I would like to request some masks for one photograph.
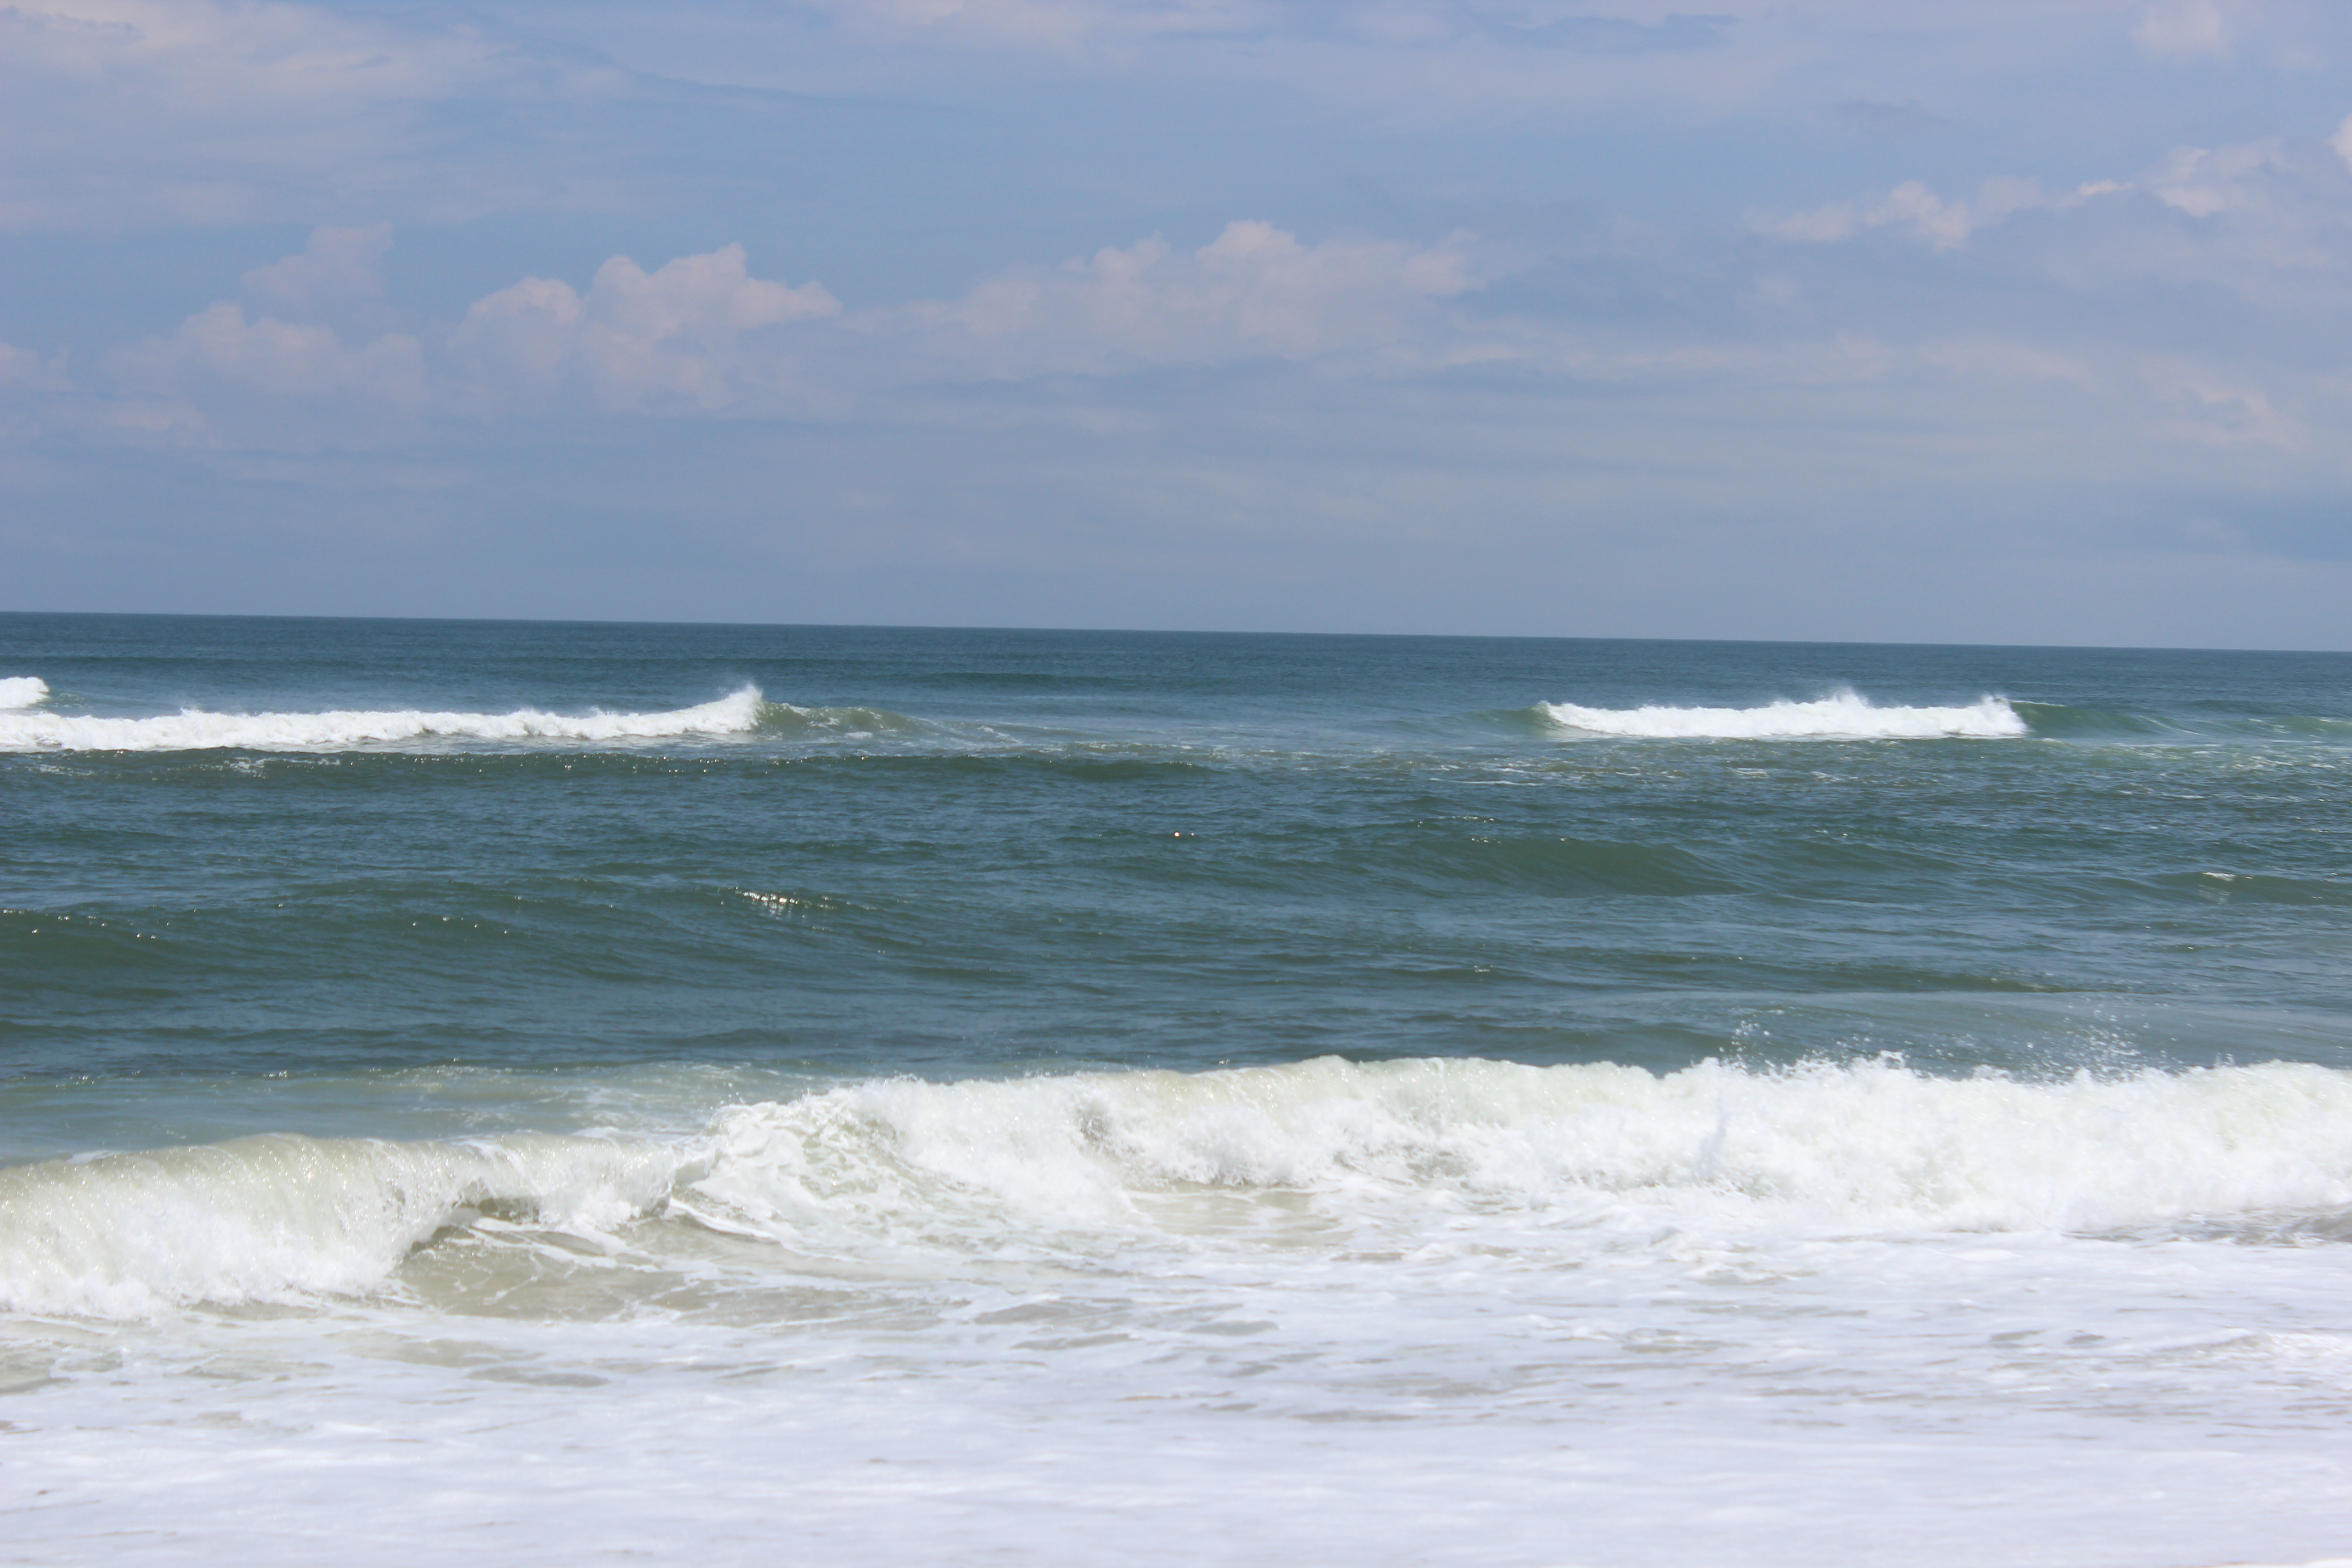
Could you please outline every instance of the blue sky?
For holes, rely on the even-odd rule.
[[[0,16],[0,384],[5,386],[0,608],[2352,647],[2352,6],[2332,0],[699,0],[357,5],[173,0],[25,0]]]

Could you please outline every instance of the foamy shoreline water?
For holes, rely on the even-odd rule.
[[[943,1267],[995,1254],[1098,1264],[1128,1246],[1255,1249],[1268,1197],[1281,1197],[1283,1246],[1378,1233],[1408,1250],[1448,1233],[1569,1215],[1605,1250],[1654,1233],[1759,1249],[1823,1235],[2046,1232],[2275,1225],[2299,1213],[2352,1231],[2352,1072],[2285,1064],[2044,1083],[1927,1078],[1888,1061],[1757,1072],[1709,1063],[1665,1076],[1604,1065],[1543,1068],[1446,1059],[1364,1065],[1330,1058],[1287,1067],[955,1083],[882,1080],[719,1110],[703,1136],[674,1142],[538,1135],[438,1144],[274,1137],[0,1169],[0,1309],[135,1319],[177,1305],[304,1300],[374,1290],[435,1237],[484,1219],[593,1238],[660,1219],[851,1260],[893,1268],[927,1256]],[[661,1226],[641,1226],[608,1268],[667,1268]]]
[[[286,1139],[0,1172],[12,1233],[0,1279],[57,1282],[71,1264],[110,1283],[77,1302],[24,1300],[5,1340],[12,1365],[58,1380],[15,1406],[78,1411],[23,1466],[48,1502],[16,1521],[28,1562],[79,1562],[74,1510],[98,1505],[136,1534],[126,1561],[297,1560],[319,1508],[366,1525],[348,1559],[368,1564],[487,1529],[519,1531],[518,1563],[659,1541],[800,1540],[832,1562],[904,1563],[932,1533],[1041,1562],[1187,1563],[1238,1532],[1322,1561],[1626,1563],[1670,1561],[2170,1563],[2245,1537],[2324,1551],[2352,1479],[2291,1428],[2249,1443],[2242,1423],[2284,1396],[2305,1406],[2352,1394],[2352,1339],[2327,1328],[2352,1278],[2352,1172],[2341,1138],[2352,1073],[2283,1065],[2047,1082],[1929,1079],[1886,1061],[1759,1074],[1719,1066],[1678,1073],[1442,1060],[941,1084],[890,1079],[725,1110],[690,1146],[581,1137],[447,1145],[322,1144]],[[2136,1430],[2178,1433],[2189,1412],[2240,1432],[2228,1450],[2094,1455]],[[225,1447],[279,1499],[273,1511],[185,1489]],[[167,1307],[168,1290],[274,1303],[275,1310]],[[2204,1510],[2180,1521],[2137,1502],[2151,1480]],[[116,1215],[103,1247],[59,1235]],[[227,1249],[236,1265],[206,1280],[190,1260]],[[79,1468],[142,1475],[129,1495]],[[163,1376],[172,1414],[135,1390]],[[1968,1435],[1997,1412],[1998,1444]]]

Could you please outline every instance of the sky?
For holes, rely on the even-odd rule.
[[[0,609],[2352,648],[2352,6],[2336,0],[530,0],[371,5],[268,0],[16,0],[0,20]]]

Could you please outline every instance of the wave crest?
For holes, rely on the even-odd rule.
[[[471,1208],[505,1204],[553,1225],[599,1229],[640,1212],[667,1191],[677,1165],[674,1150],[579,1138],[530,1135],[474,1144],[412,1143],[273,1134],[209,1145],[31,1164],[0,1172],[0,1308],[133,1318],[180,1303],[291,1300],[323,1292],[352,1292],[379,1285],[414,1247]]]
[[[1811,701],[1782,701],[1745,709],[1650,705],[1626,710],[1595,709],[1570,703],[1538,703],[1533,710],[1559,728],[1601,735],[1652,738],[1788,739],[1839,739],[2011,738],[2029,734],[2029,726],[2006,699],[1989,695],[1966,707],[1879,707],[1850,692]]]
[[[34,707],[47,700],[49,691],[46,682],[37,677],[0,677],[0,711],[18,710]]]
[[[2309,1209],[2352,1204],[2352,1074],[2291,1063],[2050,1082],[1930,1078],[1887,1060],[1766,1072],[1711,1062],[1663,1076],[1612,1063],[1541,1068],[1483,1060],[1423,1059],[1360,1064],[1326,1058],[1291,1065],[1188,1074],[1155,1071],[941,1085],[900,1079],[845,1087],[790,1102],[729,1108],[713,1124],[709,1169],[694,1189],[779,1237],[919,1237],[961,1247],[1044,1235],[1070,1223],[1156,1224],[1154,1200],[1189,1192],[1306,1192],[1337,1213],[1400,1210],[1425,1218],[1433,1190],[1486,1206],[1565,1208],[1591,1218],[1748,1233],[1830,1226],[1904,1231],[2087,1229],[2259,1209]]]
[[[1822,1237],[2011,1231],[2093,1232],[2291,1214],[2336,1225],[2352,1200],[2352,1073],[2286,1062],[2058,1081],[1930,1078],[1890,1059],[1765,1071],[1712,1061],[1663,1076],[1613,1064],[1534,1067],[1485,1060],[1424,1059],[1358,1064],[1328,1058],[1274,1068],[1078,1074],[1009,1081],[878,1080],[718,1111],[702,1135],[662,1143],[541,1135],[451,1144],[278,1137],[0,1170],[0,1307],[126,1317],[194,1301],[288,1300],[380,1287],[420,1243],[491,1212],[592,1236],[642,1215],[628,1245],[642,1266],[716,1230],[753,1244],[740,1263],[789,1271],[819,1258],[825,1272],[953,1273],[964,1260],[1035,1258],[1099,1269],[1133,1249],[1346,1247],[1370,1230],[1407,1249],[1485,1225],[1503,1250],[1641,1249],[1675,1234],[1745,1246]]]
[[[558,714],[526,709],[503,713],[406,710],[227,713],[194,710],[151,718],[119,718],[0,711],[0,750],[158,752],[217,749],[318,751],[425,740],[616,742],[739,734],[822,711],[767,702],[756,688],[748,686],[713,702],[668,711]]]

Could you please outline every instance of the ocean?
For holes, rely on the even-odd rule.
[[[553,1563],[1510,1565],[1518,1568],[2195,1568],[2352,1558],[2352,655],[1574,640],[4,615],[0,616],[0,1551],[21,1563]]]

